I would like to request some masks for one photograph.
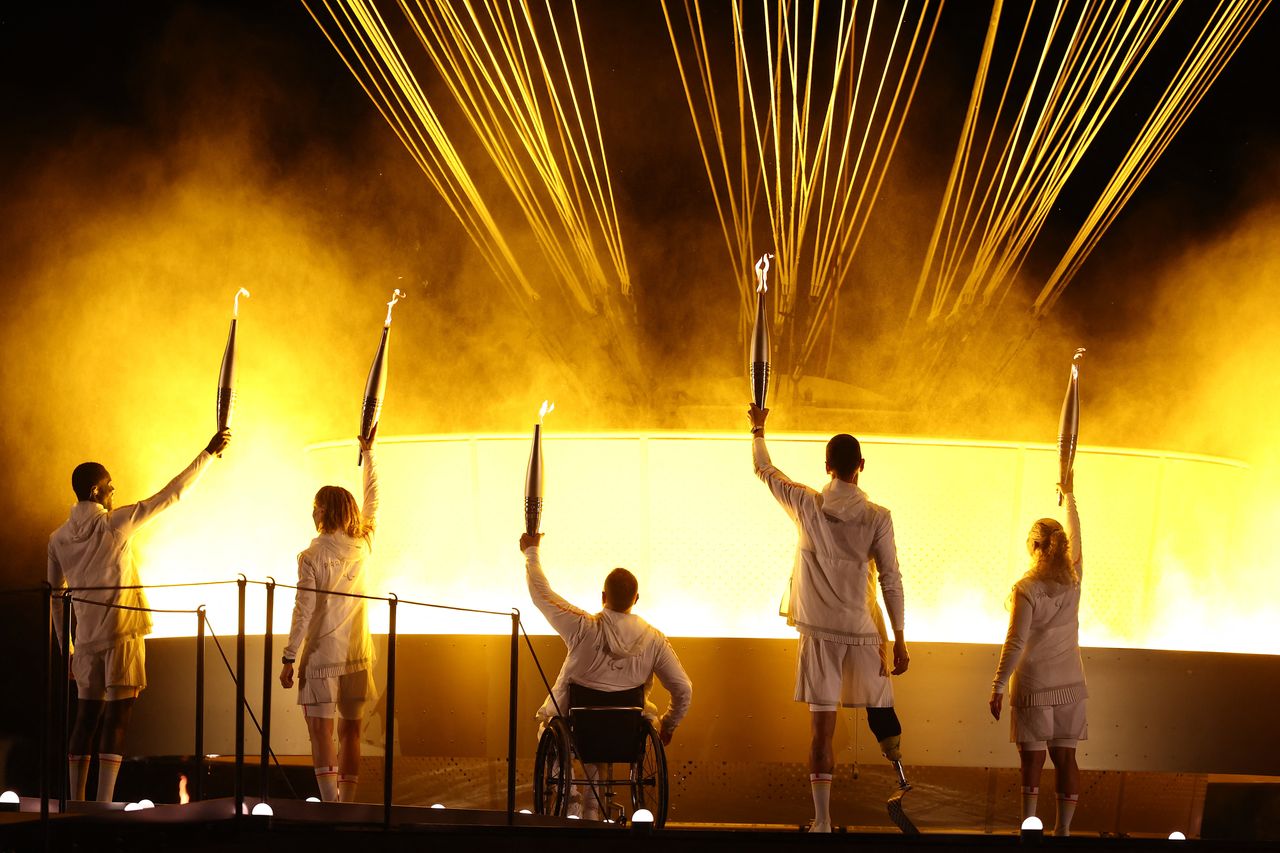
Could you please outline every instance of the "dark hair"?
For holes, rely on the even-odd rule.
[[[77,466],[73,471],[71,478],[71,486],[78,499],[82,501],[92,500],[92,490],[104,477],[108,476],[107,469],[102,464],[94,462],[85,462]]]
[[[830,439],[826,448],[826,463],[840,479],[849,479],[858,469],[862,462],[862,457],[859,440],[848,434],[837,434]]]
[[[624,568],[615,568],[606,577],[603,589],[606,607],[612,610],[625,612],[630,609],[635,602],[638,591],[638,581],[632,573]]]

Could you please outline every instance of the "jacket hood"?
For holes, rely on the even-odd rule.
[[[599,613],[598,622],[600,633],[599,648],[614,658],[635,657],[643,651],[646,634],[652,628],[641,618],[633,614],[604,609]]]
[[[866,504],[866,494],[856,485],[834,478],[822,489],[822,513],[837,518],[843,521],[849,521],[859,516]]]
[[[92,534],[95,527],[107,514],[106,509],[99,503],[92,501],[79,501],[72,508],[66,527],[72,541],[78,542],[87,540]]]
[[[365,539],[355,539],[341,533],[323,533],[312,539],[312,546],[323,550],[328,554],[339,559],[353,559],[359,557],[362,553],[362,549],[366,544]]]

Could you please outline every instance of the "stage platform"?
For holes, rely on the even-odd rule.
[[[829,836],[808,835],[795,826],[726,824],[677,824],[658,830],[495,811],[394,806],[390,829],[384,828],[381,804],[327,804],[288,800],[273,801],[273,816],[235,815],[234,800],[222,798],[183,805],[161,805],[141,811],[124,811],[124,804],[77,803],[64,814],[52,813],[46,825],[40,821],[38,799],[23,799],[20,812],[0,813],[0,850],[161,851],[307,851],[345,849],[362,852],[415,850],[520,851],[551,849],[559,851],[612,851],[778,851],[844,848],[852,844],[865,851],[1003,850],[1033,846],[1082,851],[1154,851],[1175,848],[1205,851],[1274,851],[1276,842],[1208,839],[1173,842],[1163,837],[1102,837],[1091,833],[1064,838],[1023,839],[1010,832],[988,833],[934,831],[912,836],[847,826]],[[245,805],[251,809],[258,801],[250,798]]]

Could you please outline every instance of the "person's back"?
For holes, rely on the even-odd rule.
[[[606,580],[602,596],[603,609],[594,615],[573,605],[553,591],[541,567],[538,549],[539,533],[536,537],[525,534],[521,539],[521,549],[526,557],[527,579],[531,599],[566,643],[568,653],[551,693],[537,714],[542,724],[554,716],[568,715],[568,688],[571,683],[598,690],[621,691],[644,684],[646,689],[646,716],[658,720],[657,709],[647,699],[652,680],[656,676],[671,695],[671,704],[660,720],[660,733],[666,743],[687,712],[692,699],[692,684],[665,635],[629,610],[639,598],[634,575],[623,569],[615,569]]]

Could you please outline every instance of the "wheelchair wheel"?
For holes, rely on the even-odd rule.
[[[661,828],[666,822],[669,800],[668,777],[665,750],[657,731],[652,725],[648,725],[643,739],[642,752],[638,760],[631,765],[632,799],[633,813],[643,807],[653,813],[655,827]]]
[[[539,814],[564,817],[567,812],[569,793],[568,781],[572,772],[572,761],[568,729],[563,719],[555,717],[544,729],[536,751],[533,783],[534,811]]]

